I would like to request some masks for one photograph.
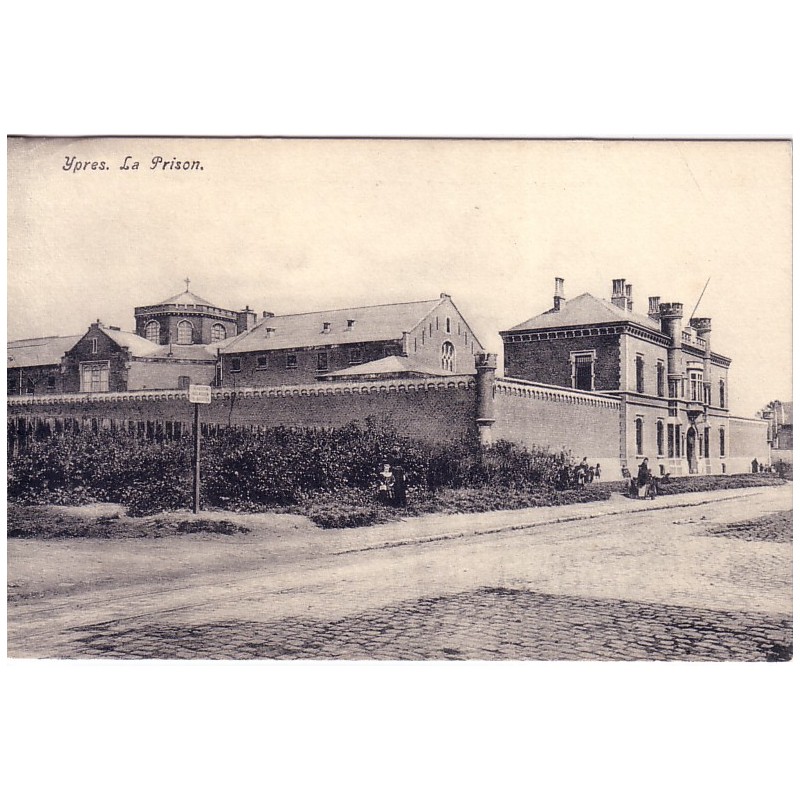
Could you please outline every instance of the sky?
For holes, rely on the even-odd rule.
[[[633,284],[634,310],[646,314],[648,296],[684,303],[685,323],[709,280],[696,315],[712,317],[714,350],[732,358],[730,381],[732,411],[749,417],[772,399],[791,399],[792,302],[791,295],[791,146],[788,142],[347,140],[90,138],[86,139],[10,139],[8,157],[8,338],[82,333],[94,320],[132,330],[134,306],[155,303],[181,291],[188,276],[191,290],[220,307],[286,313],[434,298],[447,291],[488,351],[502,353],[500,332],[552,307],[553,277],[564,277],[567,299],[586,292],[608,299],[614,277]],[[199,161],[203,170],[151,169],[153,158]],[[106,169],[73,169],[76,163],[105,162]],[[120,169],[127,155],[140,169]]]

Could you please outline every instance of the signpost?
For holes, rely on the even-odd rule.
[[[200,435],[199,412],[199,404],[211,404],[211,387],[207,385],[198,385],[190,384],[188,388],[189,396],[189,402],[194,405],[194,457],[193,496],[193,513],[198,514],[200,507]]]

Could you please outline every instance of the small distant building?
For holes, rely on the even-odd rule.
[[[213,384],[215,377],[216,349],[213,345],[197,344],[183,345],[157,344],[132,332],[124,331],[112,326],[107,327],[97,320],[64,355],[62,362],[63,391],[67,393],[96,393],[181,388],[186,388],[190,383]]]
[[[382,379],[392,377],[419,377],[475,373],[475,354],[483,350],[481,344],[449,295],[442,293],[438,299],[275,316],[266,313],[256,326],[225,345],[221,352],[221,386],[234,388],[315,383],[319,381]]]
[[[775,400],[768,404],[761,412],[761,417],[768,421],[768,437],[773,453],[773,457],[791,461],[791,455],[793,448],[793,402],[786,402]]]
[[[64,354],[74,346],[81,337],[79,334],[71,336],[54,336],[13,341],[7,343],[7,392],[8,396],[27,395],[58,394],[64,391],[61,370],[61,364]]]

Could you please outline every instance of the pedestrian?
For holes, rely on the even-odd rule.
[[[638,495],[640,498],[646,496],[648,486],[650,479],[650,472],[648,464],[648,459],[644,458],[638,469],[636,482],[638,491]]]
[[[590,484],[594,481],[595,475],[595,467],[590,465],[588,468],[588,481]]]
[[[394,481],[393,487],[394,493],[394,505],[401,507],[406,507],[406,478],[404,469],[398,455],[396,456],[392,468],[392,473]]]
[[[601,468],[599,463],[597,463],[594,471],[595,477],[598,482],[600,482],[601,478]]]
[[[571,480],[570,468],[568,464],[564,463],[559,471],[558,482],[558,488],[562,490],[566,490],[570,488],[570,478]]]
[[[392,504],[394,500],[394,491],[395,479],[389,463],[387,462],[383,464],[383,470],[379,474],[379,489],[378,493],[380,502],[386,505]]]
[[[758,471],[758,462],[756,458],[755,457],[751,463],[751,468],[753,473],[757,473]]]

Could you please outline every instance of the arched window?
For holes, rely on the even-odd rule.
[[[455,350],[454,345],[449,341],[443,342],[441,353],[441,359],[442,369],[453,373],[455,369]]]
[[[146,339],[157,344],[160,343],[160,326],[159,322],[155,320],[151,320],[145,327],[145,335]]]
[[[226,339],[226,332],[225,327],[221,324],[217,323],[217,324],[212,325],[211,332],[211,341],[214,342],[221,341]]]
[[[177,327],[177,344],[184,345],[192,344],[193,336],[193,325],[188,321],[184,320],[179,323]]]

